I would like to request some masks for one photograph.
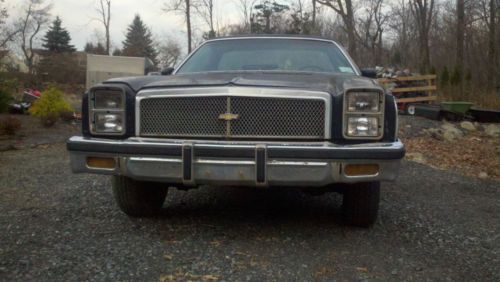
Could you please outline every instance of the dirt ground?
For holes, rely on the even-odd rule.
[[[23,281],[30,280],[53,281],[84,280],[155,281],[343,281],[347,280],[402,281],[444,280],[449,281],[500,281],[500,197],[499,182],[492,179],[464,176],[460,167],[453,165],[444,170],[433,163],[424,164],[441,158],[428,150],[447,143],[433,143],[421,134],[422,129],[440,127],[440,123],[407,117],[400,119],[401,134],[411,152],[424,149],[424,162],[403,161],[398,179],[392,183],[383,183],[379,219],[372,229],[351,228],[342,224],[340,210],[341,196],[333,193],[320,196],[307,195],[298,190],[265,190],[206,187],[186,192],[171,188],[161,215],[150,219],[129,218],[119,211],[114,202],[109,177],[83,174],[72,174],[69,167],[69,158],[64,142],[68,136],[79,133],[79,125],[61,123],[50,129],[41,128],[31,117],[21,117],[23,124],[22,133],[14,138],[21,146],[0,153],[0,258],[0,281]],[[476,160],[476,166],[483,165],[483,154],[471,159],[463,158],[468,163]],[[476,144],[497,144],[498,140],[488,140]]]
[[[81,125],[76,122],[65,122],[61,121],[56,123],[54,126],[49,128],[43,127],[39,119],[28,115],[11,115],[21,121],[21,127],[18,133],[14,136],[0,135],[0,151],[16,150],[61,142],[65,141],[71,136],[80,134]],[[2,119],[8,115],[5,114],[0,114],[0,119]]]
[[[150,219],[128,218],[114,204],[109,177],[83,174],[75,175],[70,172],[68,155],[63,142],[49,146],[0,153],[0,281],[40,280],[45,281],[105,280],[110,281],[327,281],[369,280],[376,281],[499,281],[500,247],[500,193],[498,182],[467,177],[413,162],[403,161],[397,182],[383,184],[379,219],[372,229],[360,229],[343,226],[340,213],[341,197],[335,193],[312,197],[297,190],[265,190],[205,187],[187,192],[171,189],[161,215]]]

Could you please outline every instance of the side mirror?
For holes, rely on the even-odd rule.
[[[167,67],[161,70],[161,75],[168,76],[166,75],[171,75],[173,73],[174,69],[173,67]]]
[[[372,78],[377,78],[377,73],[375,69],[361,69],[361,75],[365,77]]]

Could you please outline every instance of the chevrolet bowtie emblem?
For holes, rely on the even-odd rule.
[[[236,120],[240,117],[239,116],[238,114],[227,113],[223,113],[225,114],[220,114],[219,117],[220,120],[229,121]]]

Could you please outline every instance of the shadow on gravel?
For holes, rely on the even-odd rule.
[[[212,187],[205,186],[188,192],[171,189],[168,196],[165,207],[158,219],[174,220],[180,224],[186,223],[186,220],[195,220],[202,224],[213,225],[232,225],[236,222],[240,224],[257,224],[261,226],[291,225],[301,228],[303,224],[315,224],[321,226],[342,225],[341,210],[341,194],[327,193],[323,195],[313,196],[296,189],[281,189],[257,190],[252,188]]]

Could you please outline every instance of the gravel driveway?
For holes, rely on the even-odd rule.
[[[275,280],[361,280],[396,281],[405,280],[500,281],[500,183],[469,178],[410,162],[404,162],[397,182],[384,184],[379,221],[372,229],[360,229],[342,226],[339,219],[340,197],[335,194],[314,197],[294,190],[271,191],[207,187],[187,192],[171,189],[162,217],[150,219],[130,219],[120,212],[114,204],[108,177],[89,175],[74,175],[70,172],[68,156],[64,144],[0,153],[0,281],[23,280],[57,281],[78,280],[208,280],[248,280],[252,281]]]

